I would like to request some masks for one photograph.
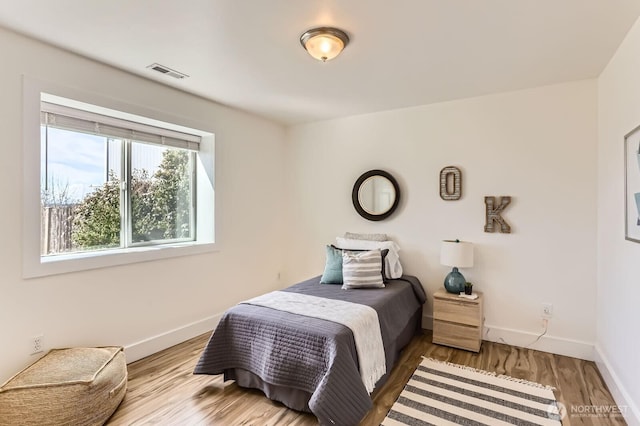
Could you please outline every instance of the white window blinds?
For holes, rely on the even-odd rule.
[[[99,114],[43,101],[41,105],[41,124],[63,129],[115,138],[131,140],[153,144],[198,151],[201,140],[200,136],[146,124]]]

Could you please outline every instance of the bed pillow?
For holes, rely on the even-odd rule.
[[[381,250],[382,262],[381,273],[383,277],[383,281],[385,284],[387,283],[386,264],[385,260],[390,250],[386,249],[382,249],[384,250]],[[335,249],[340,251],[340,255],[341,267],[342,268],[342,255],[343,249],[341,249],[335,246],[336,245],[331,245],[331,247]],[[356,253],[359,252],[370,251],[368,250],[360,250],[350,249],[346,251],[348,251]],[[342,274],[341,276],[341,281],[342,279]],[[342,273],[342,269],[341,270],[341,275]]]
[[[343,258],[342,256],[343,250],[332,245],[326,245],[326,257],[325,268],[322,276],[320,280],[320,284],[343,284],[343,274],[342,270]],[[381,268],[381,274],[383,278],[383,283],[387,282],[385,271],[385,259],[389,251],[388,249],[381,250],[382,263]],[[367,251],[368,250],[348,250],[351,252],[355,253]]]
[[[374,250],[359,252],[354,252],[346,250],[342,252],[343,282],[342,289],[375,288],[384,288],[385,284],[383,282],[381,270],[382,266],[382,256],[380,248]]]
[[[399,257],[400,248],[394,241],[386,241],[382,242],[362,240],[355,240],[337,237],[335,246],[344,250],[362,250],[383,249],[388,249],[389,253],[385,259],[385,277],[395,279],[402,277],[403,269]]]
[[[342,250],[338,249],[331,245],[326,245],[326,260],[325,267],[320,283],[325,284],[342,284],[343,282],[342,264],[343,260],[342,255]]]
[[[367,234],[357,233],[345,232],[344,238],[349,239],[357,240],[382,241],[388,241],[389,239],[386,234],[375,233]]]

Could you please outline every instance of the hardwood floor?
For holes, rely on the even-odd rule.
[[[310,414],[296,412],[266,398],[261,392],[239,388],[234,382],[224,383],[221,376],[196,376],[191,373],[208,338],[209,334],[200,336],[129,365],[128,391],[123,402],[107,424],[118,425],[318,425],[316,418]],[[479,354],[431,344],[431,331],[425,331],[422,335],[416,336],[403,352],[402,356],[385,385],[373,394],[374,407],[362,421],[363,426],[379,425],[423,356],[434,358],[553,386],[557,399],[565,405],[567,413],[563,425],[626,425],[621,416],[597,417],[586,415],[585,410],[593,411],[592,407],[607,407],[615,404],[594,363],[577,359],[485,341]]]

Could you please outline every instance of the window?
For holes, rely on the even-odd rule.
[[[58,254],[181,242],[194,241],[196,223],[195,158],[200,142],[200,137],[109,117],[42,101],[41,114],[41,200],[42,231],[41,256],[52,256]]]
[[[215,251],[215,153],[213,133],[183,125],[188,119],[177,117],[174,122],[149,117],[175,118],[169,114],[132,105],[24,78],[24,158],[23,275],[27,278]],[[67,89],[83,101],[61,97]]]

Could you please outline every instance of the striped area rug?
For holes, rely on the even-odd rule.
[[[557,402],[550,387],[505,376],[496,376],[495,374],[458,365],[425,358],[417,368],[383,422],[383,426],[406,425],[418,426],[427,425],[525,425],[561,425],[561,416]]]

